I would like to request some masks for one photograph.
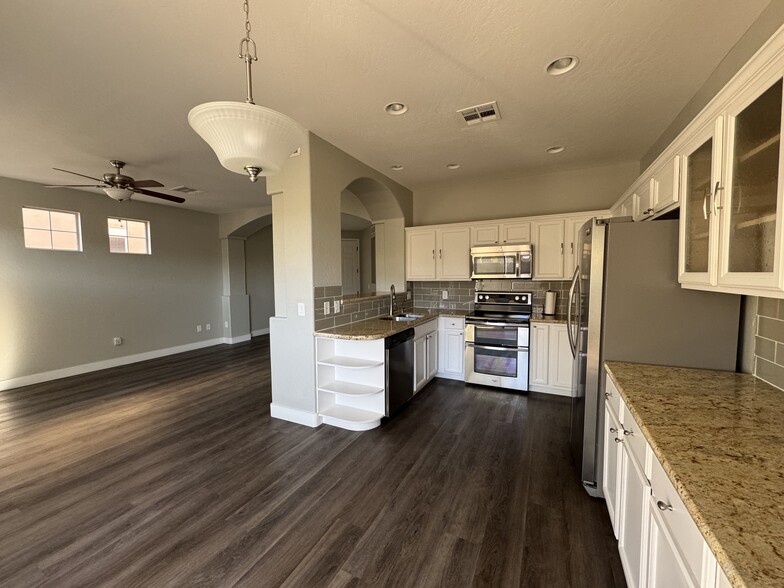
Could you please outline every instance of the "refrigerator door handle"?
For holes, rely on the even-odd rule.
[[[572,312],[574,296],[579,279],[580,268],[578,264],[575,270],[570,287],[567,308],[567,330],[570,347],[573,357],[576,358],[577,347],[576,338],[573,332],[573,319]]]

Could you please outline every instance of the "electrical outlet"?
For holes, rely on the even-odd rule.
[[[333,304],[333,312],[336,314],[340,312],[341,302],[340,300],[335,300]]]
[[[447,300],[448,298],[448,290],[442,290],[442,298],[443,300]]]
[[[124,340],[120,337],[114,337],[113,340],[113,344],[114,346],[118,346],[122,345],[123,341]]]
[[[304,302],[301,302],[297,303],[297,310],[298,316],[305,316],[305,311],[306,311]]]
[[[205,326],[206,331],[210,331],[211,329],[211,324],[209,323],[208,322]]]
[[[196,326],[196,332],[199,333],[202,331],[202,327],[200,324]]]
[[[325,301],[323,304],[324,314],[325,316],[330,314],[330,305],[329,301]]]

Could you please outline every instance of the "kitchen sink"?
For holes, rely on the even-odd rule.
[[[423,314],[417,314],[409,313],[407,314],[399,314],[388,316],[384,316],[378,317],[382,320],[401,322],[413,321],[423,317]]]

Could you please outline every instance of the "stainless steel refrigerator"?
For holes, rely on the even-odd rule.
[[[609,360],[734,371],[736,367],[740,312],[740,296],[682,289],[677,280],[678,242],[678,220],[634,222],[627,216],[622,219],[592,220],[582,226],[578,252],[579,263],[570,288],[568,328],[574,356],[573,397],[570,434],[573,457],[581,472],[582,483],[590,495],[601,496],[605,374],[603,364]]]

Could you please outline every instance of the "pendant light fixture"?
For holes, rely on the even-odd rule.
[[[296,121],[281,113],[255,104],[253,99],[251,67],[253,61],[257,61],[256,45],[250,36],[251,30],[248,1],[244,0],[243,7],[245,18],[245,37],[241,40],[239,57],[244,60],[246,68],[247,97],[245,103],[228,101],[206,103],[195,107],[188,114],[189,125],[212,147],[222,166],[235,173],[246,174],[253,183],[260,176],[274,175],[279,172],[285,162],[306,140],[306,132]]]

